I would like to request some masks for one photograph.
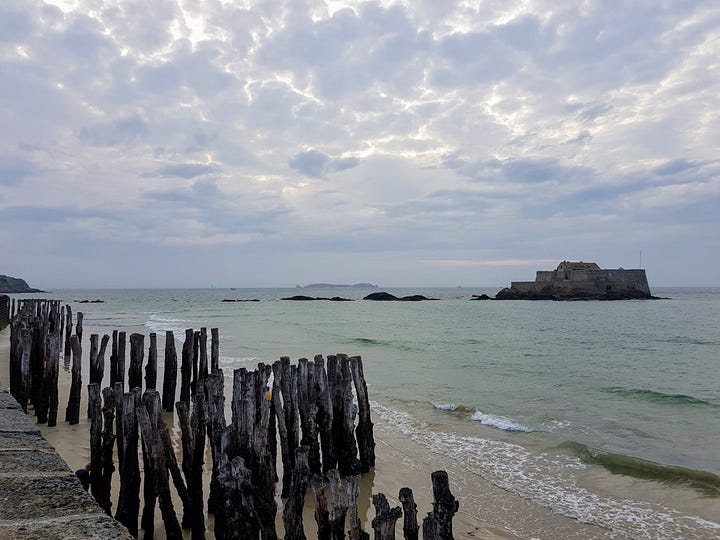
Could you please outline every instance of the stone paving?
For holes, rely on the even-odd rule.
[[[55,450],[42,436],[30,417],[23,412],[6,388],[0,385],[0,540],[29,540],[132,539],[126,528],[104,513],[97,505],[92,496],[83,489],[79,481]]]

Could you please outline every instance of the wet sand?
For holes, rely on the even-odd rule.
[[[466,471],[449,456],[434,454],[406,436],[396,431],[374,415],[376,445],[376,468],[362,478],[359,512],[365,523],[364,529],[372,534],[371,520],[374,514],[371,503],[372,493],[384,493],[392,506],[399,505],[398,496],[400,487],[411,487],[418,507],[418,521],[422,524],[422,519],[432,508],[431,471],[441,469],[448,470],[452,492],[460,502],[460,509],[453,522],[455,537],[491,540],[518,538],[610,538],[608,531],[553,514],[547,510],[488,483],[482,478]],[[71,427],[64,420],[70,385],[70,371],[61,367],[59,381],[58,426],[50,428],[45,425],[39,426],[43,434],[73,470],[81,468],[90,461],[89,438],[89,425],[85,412],[87,408],[87,390],[82,395],[80,424]],[[5,329],[0,334],[0,382],[8,386],[9,360],[9,330]],[[304,520],[306,533],[309,538],[315,537],[314,504],[310,495],[306,501]],[[176,448],[176,452],[180,452],[180,437],[175,415],[163,413],[172,433]],[[161,539],[165,537],[159,510],[155,510],[155,537]],[[282,501],[277,497],[278,508],[277,531],[282,537]],[[118,478],[113,476],[113,504],[117,501]],[[212,538],[212,516],[207,519],[208,538]],[[210,455],[208,450],[205,479],[209,482]],[[402,518],[398,522],[397,538],[402,538]],[[181,512],[180,501],[176,500],[176,512]],[[208,493],[207,484],[204,493]]]

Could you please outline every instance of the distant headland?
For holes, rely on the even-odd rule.
[[[25,280],[5,275],[0,275],[0,293],[29,293],[46,292],[41,290],[29,287]]]
[[[562,261],[554,271],[537,271],[535,282],[512,282],[510,287],[502,289],[496,296],[496,300],[613,300],[636,299],[656,299],[652,296],[644,269],[602,269],[595,263]]]
[[[321,289],[344,288],[376,288],[379,286],[374,284],[368,283],[344,284],[322,283],[315,283],[302,286],[297,284],[296,288],[303,289]]]

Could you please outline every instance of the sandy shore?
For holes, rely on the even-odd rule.
[[[607,538],[607,531],[555,515],[549,511],[492,485],[476,475],[470,474],[448,457],[434,454],[374,416],[377,463],[375,470],[364,476],[361,483],[360,514],[365,520],[365,530],[372,534],[371,521],[374,514],[371,503],[372,493],[384,493],[392,506],[399,505],[398,492],[401,487],[411,487],[417,503],[419,521],[432,509],[431,472],[440,468],[448,471],[451,489],[460,502],[460,509],[453,522],[456,538],[474,538],[490,540],[514,538]],[[87,392],[83,391],[80,424],[71,426],[63,421],[70,387],[70,373],[62,368],[59,377],[59,392],[58,425],[53,428],[39,426],[44,435],[73,470],[83,467],[90,460],[89,441],[89,423],[83,414],[87,406]],[[9,364],[9,330],[5,329],[0,334],[0,382],[8,386]],[[314,506],[312,501],[308,496],[305,515],[305,530],[309,538],[315,537]],[[179,453],[179,432],[174,414],[164,413],[164,418],[170,427]],[[156,509],[156,538],[164,538],[164,530]],[[278,533],[282,532],[282,501],[278,498]],[[117,500],[118,481],[116,476],[113,483],[113,502]],[[212,538],[212,518],[208,518],[208,538]],[[398,538],[402,537],[402,518],[398,523]],[[209,453],[206,459],[206,469],[211,461]],[[180,511],[181,506],[177,500],[176,511]]]

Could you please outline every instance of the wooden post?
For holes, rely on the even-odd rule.
[[[28,401],[30,397],[31,387],[30,377],[31,377],[30,365],[32,350],[32,334],[27,330],[23,330],[21,337],[20,367],[19,396],[18,400],[24,412],[27,413]]]
[[[288,497],[290,481],[288,471],[292,471],[294,467],[294,448],[291,444],[286,418],[286,412],[287,408],[284,404],[285,396],[280,388],[287,387],[287,383],[283,380],[286,375],[285,370],[283,365],[286,360],[289,364],[289,358],[283,357],[280,361],[274,362],[272,366],[274,377],[272,396],[272,403],[276,418],[281,450],[281,458],[284,471],[281,496],[284,498]],[[235,398],[232,403],[235,404]]]
[[[72,309],[70,305],[67,305],[66,308],[65,337],[64,346],[64,363],[66,366],[70,364],[71,351],[71,347],[70,340],[72,333]]]
[[[71,374],[72,380],[68,403],[66,410],[65,420],[72,425],[78,424],[79,422],[82,381],[81,373],[82,357],[82,350],[80,341],[76,335],[70,337],[70,344],[72,352],[72,369]]]
[[[168,412],[173,412],[174,408],[177,378],[177,354],[175,346],[174,335],[172,331],[166,331],[164,363],[163,391],[162,398],[162,409]]]
[[[75,335],[77,335],[79,341],[82,343],[83,327],[83,323],[84,315],[83,313],[78,311],[76,317],[76,324]]]
[[[190,496],[193,507],[192,540],[201,540],[205,538],[205,524],[202,475],[203,471],[205,449],[206,423],[207,416],[206,409],[205,392],[202,384],[197,384],[193,400],[192,426],[194,434],[194,440],[192,456],[192,482],[190,486]]]
[[[303,528],[303,509],[308,480],[308,475],[309,471],[307,459],[308,449],[304,447],[295,448],[295,466],[291,473],[291,478],[290,493],[285,505],[283,512],[283,521],[285,532],[285,540],[306,540]]]
[[[403,509],[404,520],[403,527],[404,540],[418,540],[418,536],[419,528],[417,520],[417,506],[414,500],[413,492],[410,488],[404,487],[400,489],[399,495],[399,499]]]
[[[185,403],[188,408],[190,407],[190,398],[191,394],[190,390],[192,367],[193,348],[194,334],[193,329],[185,329],[185,340],[183,345],[181,363],[181,382],[180,401]]]
[[[277,534],[275,526],[277,506],[275,499],[275,463],[269,440],[276,437],[275,431],[270,431],[270,420],[272,416],[272,405],[268,398],[267,391],[272,367],[261,363],[253,374],[255,379],[255,402],[256,418],[251,445],[253,484],[257,486],[254,506],[256,510],[263,540],[277,540]]]
[[[157,498],[157,483],[156,468],[153,462],[153,454],[156,450],[152,446],[155,442],[154,435],[157,431],[157,415],[155,409],[154,394],[150,394],[147,389],[141,399],[142,405],[136,409],[136,415],[140,429],[143,429],[143,421],[147,421],[146,429],[153,434],[142,432],[143,480],[143,507],[140,525],[144,532],[143,540],[150,540],[154,539],[155,509]]]
[[[226,428],[226,422],[224,414],[224,384],[222,371],[217,370],[205,380],[205,385],[207,394],[208,414],[207,430],[211,448],[211,454],[213,463],[208,501],[208,513],[213,513],[217,504],[223,504],[219,501],[218,468],[219,456],[223,452],[222,443],[223,435]]]
[[[99,343],[99,334],[90,334],[89,369],[89,383],[101,385],[101,380],[98,380],[97,372],[98,366],[97,366]]]
[[[162,425],[160,396],[156,390],[148,389],[143,396],[144,407],[140,407],[137,412],[138,420],[145,448],[148,450],[149,462],[155,482],[156,490],[163,521],[165,526],[166,538],[170,540],[182,540],[183,536],[181,528],[176,516],[172,501],[169,484],[168,471],[165,459],[165,452],[161,434],[165,431]],[[146,532],[144,538],[152,538],[152,533],[148,537],[148,527],[154,527],[154,520],[147,518],[144,510],[143,515],[144,528]]]
[[[59,350],[59,333],[46,334],[46,343],[45,347],[46,355],[46,373],[45,380],[48,393],[48,427],[53,427],[57,425],[58,395],[58,372]]]
[[[432,473],[431,477],[432,481],[434,502],[433,505],[433,511],[426,516],[423,521],[423,536],[424,540],[453,540],[452,521],[454,514],[458,511],[459,503],[455,498],[450,491],[448,476],[445,471],[440,470]]]
[[[211,328],[211,371],[213,373],[219,369],[219,328]]]
[[[122,470],[118,506],[115,518],[129,529],[130,534],[137,538],[138,534],[138,518],[140,503],[139,495],[141,482],[138,458],[138,428],[136,420],[136,409],[140,407],[140,390],[136,389],[129,393],[125,393],[123,397],[122,416]]]
[[[166,463],[171,475],[174,485],[183,505],[183,511],[182,528],[189,528],[191,523],[192,505],[186,484],[185,484],[181,470],[178,465],[173,443],[168,427],[161,417],[159,423],[159,432],[163,447]]]
[[[122,433],[123,411],[122,409],[124,401],[123,384],[120,382],[116,382],[113,386],[113,397],[115,409],[115,432],[118,462],[118,468],[119,476],[122,477],[123,469],[122,453],[123,445]]]
[[[360,472],[365,473],[375,466],[375,444],[373,432],[367,387],[364,376],[362,360],[360,356],[350,357],[350,367],[353,381],[356,392],[359,412],[358,419],[358,424],[355,431],[358,445],[360,460]]]
[[[183,402],[179,401],[176,406],[181,433],[182,457],[182,469],[189,495],[192,499],[192,483],[193,479],[192,468],[193,451],[194,443],[194,434],[191,428],[190,415],[187,405]],[[183,526],[186,526],[186,521],[183,519]],[[187,526],[193,521],[190,519]]]
[[[200,379],[206,379],[209,373],[208,370],[207,343],[207,328],[203,327],[200,329],[199,344],[200,349],[199,364],[199,375]]]
[[[113,461],[113,449],[116,438],[114,434],[115,402],[115,389],[107,387],[102,390],[103,402],[103,406],[102,410],[103,418],[102,449],[102,476],[103,482],[101,494],[100,506],[105,510],[108,515],[112,515],[111,489],[112,477],[115,467]]]
[[[316,474],[312,476],[310,483],[315,500],[315,510],[314,515],[318,531],[318,540],[331,540],[331,535],[328,504],[326,490],[327,484],[320,475]]]
[[[230,460],[225,452],[219,456],[218,473],[218,482],[220,490],[219,504],[215,512],[215,526],[214,530],[216,540],[257,540],[259,533],[258,521],[253,503],[255,488],[252,482],[250,471],[245,465],[242,457],[238,456]]]
[[[375,540],[395,540],[395,526],[396,522],[402,515],[402,511],[400,507],[390,508],[388,501],[384,494],[378,493],[371,498],[376,511],[376,515],[372,522],[372,526],[375,532]]]
[[[335,357],[328,357],[328,377],[334,379],[330,385],[333,396],[333,440],[338,462],[338,468],[342,477],[354,475],[360,473],[360,464],[357,458],[357,445],[354,433],[354,419],[355,413],[353,405],[352,384],[352,379],[346,355],[339,354]]]
[[[342,483],[338,469],[332,469],[326,472],[330,486],[332,505],[330,513],[330,522],[331,536],[332,540],[345,540],[345,524],[348,507],[347,492],[342,487]]]
[[[349,540],[369,540],[369,534],[364,531],[362,527],[362,523],[359,516],[359,509],[358,509],[360,490],[359,483],[360,477],[356,475],[347,478],[348,515],[349,527]]]
[[[113,387],[116,382],[119,382],[120,378],[118,372],[118,331],[113,329],[112,335],[112,339],[110,361],[110,386]]]
[[[148,361],[145,370],[145,377],[146,389],[151,389],[155,390],[157,385],[157,336],[154,332],[149,335],[150,339],[150,343],[148,357]]]
[[[123,393],[125,389],[126,363],[126,343],[127,339],[126,332],[121,331],[118,335],[117,380],[120,384],[121,382]]]
[[[102,387],[102,382],[104,378],[105,368],[105,356],[107,347],[110,337],[106,334],[104,334],[101,340],[100,348],[99,348],[97,360],[97,370],[98,384]]]
[[[102,420],[101,399],[100,386],[96,383],[90,383],[88,386],[88,412],[90,420],[90,453],[91,457],[90,462],[91,467],[90,482],[90,491],[95,499],[102,508],[103,474],[102,465],[102,432],[103,424]]]
[[[130,366],[128,372],[129,387],[131,391],[138,387],[142,391],[142,366],[144,355],[144,335],[137,333],[133,333],[130,337]]]

